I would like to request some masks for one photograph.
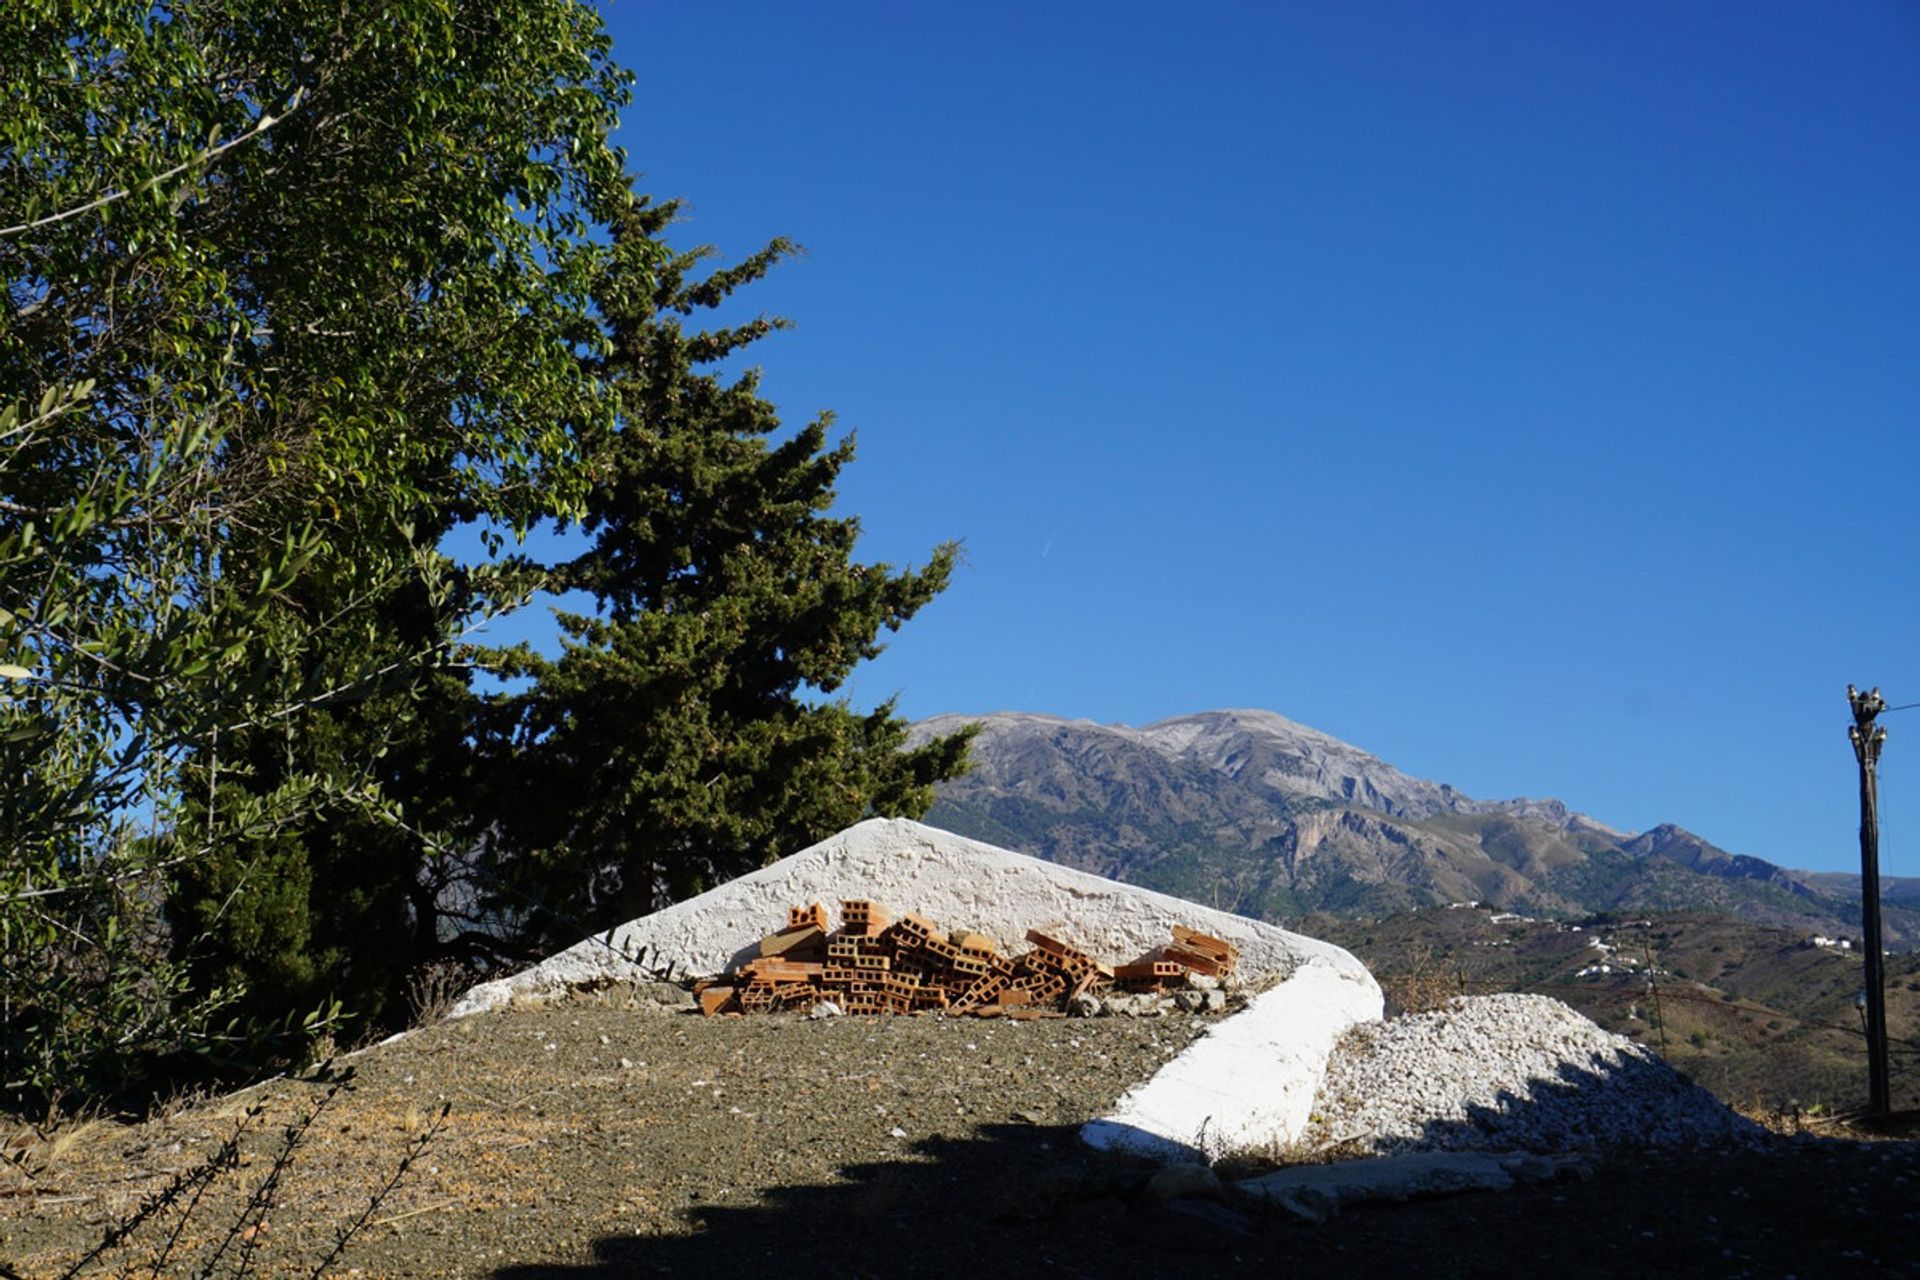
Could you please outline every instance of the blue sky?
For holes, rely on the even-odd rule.
[[[895,694],[905,715],[1016,709],[1132,724],[1223,705],[1272,708],[1479,796],[1555,795],[1618,826],[1678,822],[1729,848],[1800,867],[1858,868],[1845,683],[1881,683],[1892,702],[1920,701],[1915,572],[1920,361],[1920,6],[1741,3],[1176,5],[607,5],[617,55],[641,81],[619,137],[651,191],[691,202],[681,237],[738,257],[783,234],[810,251],[743,299],[797,323],[758,350],[767,392],[795,423],[828,408],[860,441],[840,497],[863,521],[866,558],[915,563],[942,539],[965,541],[965,568],[848,691],[863,706]],[[1884,869],[1920,875],[1920,709],[1887,717]]]

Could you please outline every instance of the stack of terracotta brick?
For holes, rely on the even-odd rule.
[[[1066,942],[1033,929],[1026,934],[1032,948],[1017,956],[1003,954],[991,938],[970,931],[945,932],[928,918],[908,912],[895,921],[886,907],[866,899],[841,902],[841,928],[830,932],[827,910],[820,904],[790,908],[787,927],[760,940],[757,956],[726,976],[695,986],[705,1014],[808,1009],[829,1000],[847,1014],[913,1014],[929,1012],[1022,1018],[1060,1016],[1073,998],[1119,985],[1132,991],[1159,991],[1188,982],[1192,974],[1220,980],[1233,974],[1239,956],[1234,946],[1219,939],[1175,925],[1169,944],[1135,962],[1112,967]]]
[[[1237,966],[1238,953],[1236,948],[1220,939],[1176,925],[1172,929],[1173,941],[1149,957],[1115,968],[1114,975],[1128,990],[1156,992],[1186,983],[1191,973],[1221,980],[1232,975]]]

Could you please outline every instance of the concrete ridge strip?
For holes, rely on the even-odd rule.
[[[1331,966],[1303,966],[1285,981],[1256,997],[1247,1008],[1222,1022],[1121,1098],[1112,1114],[1085,1124],[1081,1139],[1095,1148],[1119,1150],[1167,1161],[1211,1161],[1237,1152],[1278,1153],[1303,1137],[1334,1046],[1349,1026],[1381,1017],[1383,1001],[1379,987],[1363,968],[1356,972]]]

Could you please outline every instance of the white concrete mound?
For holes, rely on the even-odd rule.
[[[452,1013],[459,1018],[515,1002],[556,998],[573,987],[633,978],[708,976],[755,955],[758,939],[784,925],[789,906],[863,898],[988,935],[1004,948],[1021,947],[1028,929],[1042,929],[1108,960],[1131,961],[1166,943],[1173,923],[1221,937],[1240,948],[1239,983],[1262,993],[1121,1099],[1113,1115],[1086,1125],[1082,1136],[1093,1145],[1179,1158],[1290,1141],[1303,1131],[1333,1043],[1349,1025],[1381,1016],[1381,991],[1363,965],[1344,949],[1252,920],[1060,866],[905,820],[873,819],[725,885],[577,944],[524,972],[468,990]]]

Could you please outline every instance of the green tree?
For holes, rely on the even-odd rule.
[[[413,659],[449,635],[453,622],[415,585],[379,601],[378,630],[367,641],[395,663],[390,678],[363,681],[301,714],[299,721],[232,735],[222,751],[222,781],[212,816],[217,831],[259,794],[299,777],[322,780],[323,790],[296,823],[252,841],[233,833],[171,876],[167,915],[191,946],[178,952],[199,990],[236,990],[253,977],[252,992],[236,1001],[236,1013],[266,1019],[339,1001],[355,1028],[398,1028],[409,1012],[404,998],[415,976],[460,949],[445,929],[443,889],[460,865],[444,853],[469,827],[472,696],[464,646],[450,641],[446,659],[429,663]],[[181,816],[189,827],[207,815],[206,804],[190,795]],[[192,777],[211,772],[196,760]]]
[[[265,976],[311,996],[342,969],[343,933],[393,921],[401,907],[338,853],[344,828],[414,831],[386,886],[414,880],[429,838],[388,791],[397,771],[376,763],[422,705],[444,706],[464,683],[454,642],[461,618],[512,601],[525,587],[515,572],[452,565],[433,548],[453,523],[478,519],[516,528],[580,509],[579,438],[612,412],[589,358],[604,342],[590,290],[607,253],[602,228],[630,201],[620,158],[605,141],[629,89],[593,11],[563,0],[17,0],[0,8],[0,495],[0,913],[0,1088],[16,1101],[111,1085],[151,1056],[212,1043],[244,980]],[[365,888],[366,911],[334,910]]]
[[[919,816],[932,804],[933,784],[965,768],[967,734],[906,748],[906,728],[890,702],[865,715],[831,697],[858,663],[879,653],[881,631],[896,629],[946,585],[958,548],[941,545],[921,569],[856,562],[857,519],[830,514],[836,479],[855,454],[851,436],[831,444],[827,416],[787,432],[750,371],[728,379],[715,368],[782,325],[764,317],[737,326],[687,330],[681,318],[718,307],[793,250],[779,240],[739,264],[695,277],[710,249],[662,253],[662,237],[678,206],[641,202],[618,222],[615,259],[598,296],[613,342],[600,370],[618,398],[619,418],[588,437],[593,469],[584,525],[592,546],[572,561],[549,567],[554,585],[592,593],[598,616],[563,615],[564,651],[551,661],[523,653],[520,668],[532,687],[497,700],[489,738],[497,806],[488,859],[517,891],[500,905],[522,910],[530,937],[565,942],[752,869],[870,815]]]

